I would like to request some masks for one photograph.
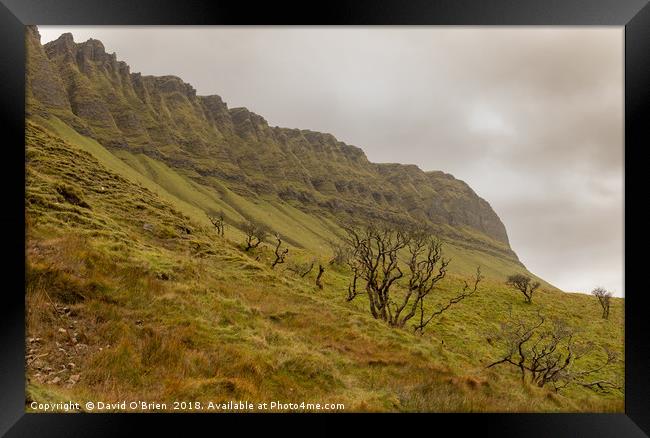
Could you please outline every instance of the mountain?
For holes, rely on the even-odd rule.
[[[176,412],[173,401],[192,401],[192,409],[210,412],[207,404],[232,402],[342,403],[345,411],[526,412],[623,412],[623,389],[600,394],[576,384],[560,391],[523,381],[517,367],[486,367],[501,355],[494,337],[510,313],[534,319],[539,311],[575,331],[581,352],[597,345],[595,354],[582,356],[577,367],[598,367],[610,351],[623,357],[624,300],[612,299],[609,321],[601,318],[601,308],[594,296],[566,294],[543,282],[531,305],[504,283],[506,274],[527,272],[510,247],[505,228],[490,206],[462,182],[442,172],[425,172],[412,165],[370,163],[361,149],[340,142],[330,134],[275,127],[245,108],[230,108],[217,96],[197,96],[193,88],[174,76],[154,77],[133,73],[96,39],[76,44],[68,33],[43,46],[35,26],[27,27],[25,168],[26,274],[26,410],[35,411],[31,403],[77,402],[102,401],[144,400],[164,404],[163,411]],[[451,259],[448,272],[419,310],[427,315],[451,305],[418,335],[410,324],[399,330],[370,315],[367,295],[345,300],[352,276],[348,266],[331,262],[330,242],[341,238],[340,220],[362,221],[407,221],[428,223],[444,240],[443,254]],[[268,240],[252,251],[243,250],[242,220],[264,223],[281,235],[289,250],[287,262],[272,268],[275,247]],[[485,276],[474,296],[453,302],[479,264]],[[623,384],[624,364],[621,360],[594,373],[593,378]],[[227,224],[224,236],[218,234],[207,215],[223,210]],[[405,295],[404,282],[397,282],[393,293]],[[319,264],[324,270],[320,288],[316,284]]]
[[[323,215],[337,219],[348,218],[395,221],[404,220],[430,224],[441,236],[460,247],[477,250],[520,264],[509,244],[505,227],[490,205],[463,182],[441,171],[425,172],[413,165],[371,163],[360,148],[343,143],[330,134],[269,126],[264,118],[244,108],[229,108],[219,96],[197,96],[195,88],[174,76],[144,76],[139,73],[131,73],[128,65],[107,52],[100,41],[92,39],[77,44],[69,33],[41,47],[37,29],[30,27],[27,41],[31,49],[28,97],[35,114],[55,115],[81,134],[94,139],[111,151],[127,151],[132,154],[142,154],[188,176],[191,182],[218,191],[224,186],[233,192],[249,199],[265,198],[274,203],[288,203],[310,214]]]

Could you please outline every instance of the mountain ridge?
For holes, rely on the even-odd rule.
[[[193,174],[193,180],[212,187],[214,178],[224,182],[236,193],[247,196],[274,196],[286,202],[293,202],[312,213],[329,212],[340,218],[359,217],[372,220],[400,221],[405,219],[430,224],[436,232],[461,244],[479,248],[521,264],[510,246],[505,227],[488,202],[476,194],[469,185],[442,171],[423,171],[414,164],[371,163],[361,148],[339,141],[334,135],[305,129],[271,127],[264,117],[242,107],[229,108],[219,95],[200,96],[193,86],[174,75],[152,76],[130,71],[130,67],[114,53],[107,53],[101,41],[93,39],[77,44],[69,32],[44,45],[40,45],[40,36],[36,27],[28,27],[29,63],[39,68],[28,68],[28,97],[32,101],[30,110],[43,115],[53,114],[81,133],[114,150],[124,149],[146,155]]]

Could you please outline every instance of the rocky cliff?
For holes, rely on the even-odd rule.
[[[234,191],[247,196],[264,196],[290,202],[311,213],[326,211],[336,216],[370,219],[419,221],[431,225],[448,238],[516,260],[516,254],[510,249],[505,227],[490,205],[463,182],[441,171],[425,172],[413,165],[371,163],[360,148],[343,143],[330,134],[270,126],[264,118],[244,108],[231,108],[218,96],[199,96],[191,85],[174,76],[153,77],[131,72],[129,66],[107,51],[101,42],[93,39],[80,43],[74,42],[71,34],[63,34],[56,40],[41,46],[38,30],[31,26],[27,28],[27,92],[28,112],[46,117],[56,116],[82,134],[93,138],[110,150],[121,148],[148,155],[173,167],[190,171],[197,182],[208,186],[220,181]]]

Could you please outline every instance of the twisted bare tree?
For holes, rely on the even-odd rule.
[[[477,268],[475,277],[472,285],[466,281],[464,281],[464,286],[462,290],[445,304],[440,306],[437,310],[433,311],[429,317],[425,319],[424,304],[424,298],[420,299],[420,319],[418,324],[414,326],[415,331],[422,334],[424,329],[429,322],[450,308],[450,307],[471,296],[477,291],[479,283],[482,281],[483,277],[479,266]]]
[[[532,303],[533,294],[539,287],[541,283],[537,281],[533,282],[529,276],[522,274],[514,274],[509,276],[506,281],[506,284],[512,287],[517,290],[523,294],[527,303]]]
[[[224,237],[225,233],[225,216],[223,211],[219,211],[216,216],[208,216],[210,220],[214,226],[219,236]]]
[[[606,359],[599,365],[585,369],[577,369],[576,361],[594,351],[594,345],[590,343],[576,343],[576,331],[561,320],[555,319],[549,321],[539,310],[533,319],[514,318],[510,309],[509,317],[501,326],[495,337],[494,345],[502,348],[502,354],[499,359],[489,364],[487,368],[504,364],[516,367],[520,370],[522,382],[528,377],[530,382],[540,387],[550,384],[557,391],[573,384],[597,390],[606,391],[620,387],[614,383],[603,379],[591,380],[592,376],[617,361],[617,355],[605,349]]]
[[[246,237],[245,244],[245,251],[258,247],[260,243],[262,243],[268,235],[268,230],[264,225],[260,224],[250,221],[244,221],[240,226],[241,230],[245,233]]]
[[[324,273],[325,269],[320,263],[319,265],[319,271],[317,275],[315,283],[316,283],[316,285],[319,289],[323,289],[322,277]]]
[[[275,238],[277,242],[275,249],[274,248],[275,259],[271,266],[272,269],[274,269],[276,265],[284,263],[289,250],[288,248],[281,249],[282,242],[281,238],[279,234],[275,234]]]
[[[349,258],[347,263],[353,273],[353,277],[348,286],[348,294],[345,301],[351,301],[362,292],[357,289],[358,280],[361,276],[363,267],[362,263],[355,258]]]
[[[362,267],[360,275],[366,283],[365,288],[368,296],[370,312],[374,318],[390,322],[388,306],[390,297],[390,288],[397,280],[403,277],[403,273],[398,264],[398,251],[407,246],[407,235],[402,231],[370,225],[360,229],[349,226],[343,226],[347,234],[346,239],[352,250],[352,255]]]
[[[602,308],[602,319],[608,319],[610,311],[610,304],[612,293],[608,291],[603,288],[597,288],[592,291],[592,295],[596,296]]]
[[[290,263],[286,270],[293,272],[303,278],[309,274],[313,268],[315,264],[315,260],[313,259],[309,262],[296,262]]]
[[[450,260],[442,258],[442,243],[424,230],[382,228],[373,225],[357,228],[347,225],[343,227],[346,232],[346,241],[351,249],[348,263],[353,274],[348,290],[347,300],[351,301],[362,292],[359,289],[359,280],[366,284],[364,288],[369,300],[370,311],[374,318],[384,320],[391,326],[401,328],[419,312],[420,320],[414,327],[416,331],[422,332],[429,322],[452,306],[475,293],[482,278],[479,268],[473,288],[468,285],[456,296],[429,316],[425,317],[424,299],[434,290],[435,285],[445,277]],[[406,275],[400,264],[398,254],[406,255]],[[406,281],[403,285],[398,282],[406,276]]]
[[[347,263],[350,257],[350,251],[348,246],[344,244],[338,243],[330,240],[329,245],[333,255],[328,264],[332,265],[336,265],[343,266]]]

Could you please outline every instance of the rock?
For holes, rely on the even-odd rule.
[[[58,332],[63,334],[67,334],[67,333],[66,329],[62,328],[60,328],[59,327]]]
[[[74,369],[76,366],[76,364],[72,362],[71,362],[67,364],[67,368],[72,369]]]
[[[54,378],[47,383],[51,384],[57,384],[61,382],[61,378],[57,376],[57,377]]]
[[[74,374],[70,376],[68,382],[69,383],[73,385],[77,383],[80,379],[80,374]]]
[[[70,105],[65,88],[62,83],[58,80],[56,72],[56,66],[52,65],[40,43],[40,36],[37,31],[31,33],[26,40],[28,50],[30,54],[29,64],[33,66],[30,70],[33,76],[29,82],[32,93],[35,98],[47,105],[56,108],[70,110]]]
[[[143,225],[143,229],[147,231],[153,232],[154,226],[155,225],[148,223],[146,223]]]
[[[166,281],[170,279],[170,275],[164,272],[161,272],[156,274],[156,277],[160,280]]]

